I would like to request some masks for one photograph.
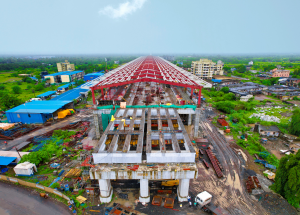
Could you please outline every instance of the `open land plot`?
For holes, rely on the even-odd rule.
[[[11,82],[13,82],[22,80],[22,78],[20,77],[11,77],[11,73],[0,73],[0,83]]]

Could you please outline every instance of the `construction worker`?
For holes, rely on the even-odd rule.
[[[7,147],[7,141],[4,141],[4,143]]]

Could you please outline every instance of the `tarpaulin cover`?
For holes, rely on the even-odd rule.
[[[0,156],[0,165],[6,166],[7,165],[8,165],[14,161],[17,157],[6,157]]]
[[[10,128],[14,127],[15,124],[13,123],[0,123],[0,129],[6,130]]]
[[[102,119],[103,131],[105,131],[107,127],[109,122],[110,122],[111,118],[111,116],[113,116],[116,112],[116,110],[111,110],[110,114],[102,114]]]
[[[70,110],[63,110],[59,112],[58,113],[58,118],[60,119],[64,118],[68,115],[71,115]]]
[[[180,105],[182,106],[174,105],[151,105],[145,106],[147,105],[142,106],[138,105],[132,106],[134,105],[130,106],[131,105],[125,107],[128,108],[192,108],[194,110],[198,107],[195,105]],[[96,108],[98,109],[113,109],[113,105],[110,105],[106,106],[102,106]],[[115,106],[116,109],[120,108],[120,106]]]

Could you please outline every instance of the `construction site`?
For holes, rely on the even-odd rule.
[[[59,193],[67,199],[72,210],[85,209],[85,214],[207,214],[268,214],[272,211],[266,201],[279,202],[278,198],[267,187],[272,183],[249,169],[252,157],[223,135],[222,131],[210,122],[208,115],[214,115],[213,109],[204,103],[200,92],[204,88],[212,88],[211,84],[159,57],[148,56],[138,58],[84,84],[92,93],[93,105],[50,125],[36,126],[20,125],[11,130],[0,132],[0,138],[7,140],[10,147],[6,150],[17,151],[31,145],[27,153],[42,150],[51,141],[65,153],[54,156],[50,161],[39,163],[35,176],[26,178],[26,182],[39,183],[47,188],[56,187],[51,193]],[[285,207],[277,206],[278,214],[295,214],[284,201]],[[7,167],[1,176],[6,174],[8,182],[14,176],[12,168]],[[79,206],[71,202],[73,198],[80,202]],[[58,135],[57,129],[62,130]]]

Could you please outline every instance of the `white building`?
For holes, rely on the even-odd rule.
[[[14,172],[15,170],[16,175],[21,176],[31,176],[35,173],[33,172],[37,172],[37,170],[36,165],[29,162],[26,162],[19,164],[14,167]]]
[[[247,64],[249,65],[253,65],[253,61],[251,61]]]
[[[217,64],[212,61],[213,60],[205,59],[201,59],[198,61],[193,61],[191,65],[191,67],[193,74],[198,76],[203,79],[212,79],[212,76],[215,75],[223,75],[223,62],[219,60]]]

